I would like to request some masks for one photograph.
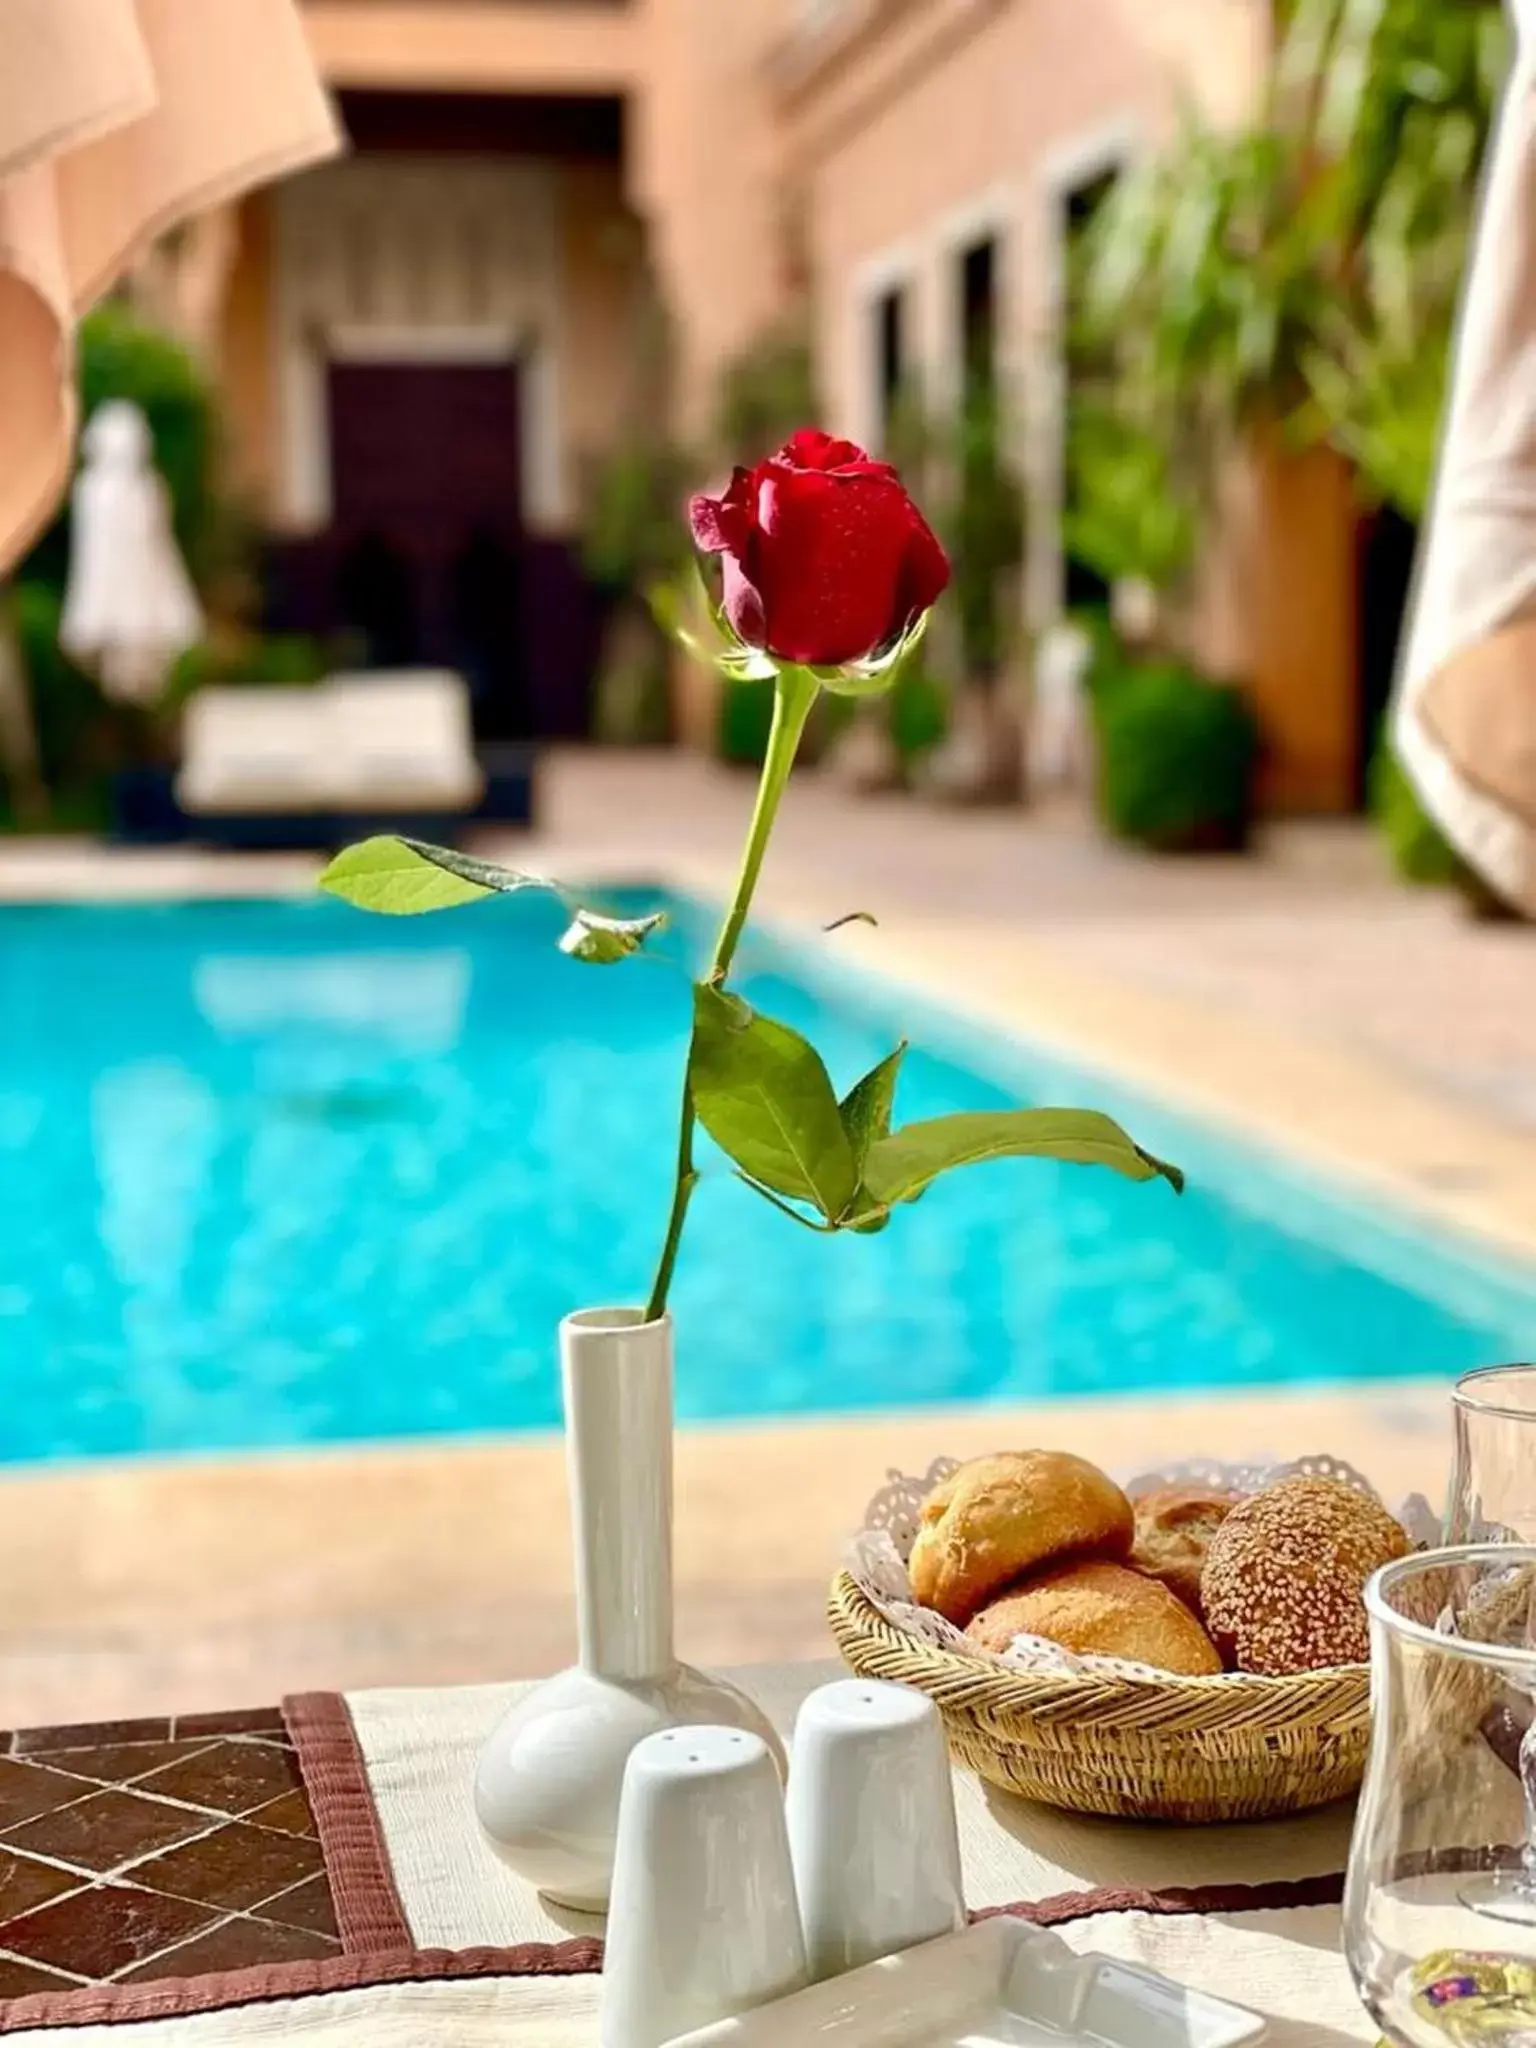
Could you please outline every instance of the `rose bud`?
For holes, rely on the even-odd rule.
[[[852,443],[802,428],[778,453],[749,470],[737,467],[722,494],[693,497],[689,512],[695,544],[705,553],[722,557],[724,610],[739,640],[786,663],[831,669],[867,659],[897,642],[931,607],[949,583],[949,565],[943,549],[890,465],[874,460]]]

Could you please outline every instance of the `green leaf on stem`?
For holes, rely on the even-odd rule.
[[[1140,1148],[1114,1120],[1097,1111],[1046,1109],[957,1113],[909,1125],[871,1144],[863,1173],[864,1188],[875,1203],[887,1205],[916,1199],[937,1176],[954,1168],[1001,1157],[1042,1157],[1108,1167],[1132,1180],[1145,1181],[1160,1176],[1182,1192],[1183,1172]]]
[[[638,953],[648,938],[667,924],[666,912],[657,912],[631,919],[609,917],[587,909],[578,909],[559,943],[560,951],[579,961],[602,965],[614,964]]]
[[[903,1042],[854,1086],[839,1106],[839,1113],[852,1150],[856,1172],[862,1177],[870,1148],[875,1141],[890,1136],[895,1092],[899,1071],[908,1046]]]
[[[810,1203],[831,1224],[842,1216],[854,1199],[859,1177],[831,1081],[821,1058],[804,1038],[783,1024],[754,1012],[739,999],[703,983],[696,985],[689,1077],[694,1109],[707,1132],[749,1179],[785,1198]]]
[[[319,877],[320,887],[362,909],[385,915],[413,915],[456,907],[491,895],[552,886],[543,878],[484,861],[459,852],[392,835],[379,835],[348,847],[334,857]]]

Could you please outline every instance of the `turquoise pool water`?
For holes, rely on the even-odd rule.
[[[557,955],[558,909],[535,899],[510,899],[446,918],[392,924],[329,902],[0,909],[0,1458],[11,1461],[543,1427],[559,1420],[553,1325],[566,1310],[643,1294],[663,1218],[688,1005],[682,964],[703,940],[701,913],[679,904],[662,960],[594,971]],[[1078,1168],[1003,1162],[944,1181],[880,1237],[820,1240],[777,1217],[710,1158],[676,1283],[680,1410],[688,1418],[748,1417],[1080,1394],[1440,1373],[1531,1353],[1536,1281],[1333,1196],[1267,1161],[836,965],[836,941],[805,955],[757,937],[743,955],[749,994],[816,1037],[841,1085],[909,1034],[901,1118],[1028,1100],[1103,1105],[1192,1174],[1186,1197]]]

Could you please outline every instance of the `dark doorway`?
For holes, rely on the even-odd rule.
[[[447,666],[461,671],[471,687],[477,737],[492,740],[526,737],[531,730],[523,595],[519,378],[513,363],[333,363],[329,375],[334,629],[355,641],[367,666]]]
[[[1112,168],[1083,181],[1065,194],[1063,201],[1065,247],[1069,281],[1078,269],[1082,241],[1118,181],[1120,171]],[[1067,552],[1063,563],[1063,607],[1069,612],[1088,609],[1107,609],[1111,595],[1107,581],[1094,568]],[[1071,443],[1074,396],[1074,364],[1069,350],[1065,370],[1064,432],[1066,443]],[[1063,511],[1069,514],[1075,509],[1071,467],[1066,467],[1062,487]]]
[[[963,373],[967,393],[979,392],[989,397],[995,390],[998,316],[997,297],[997,243],[990,235],[962,250],[960,261],[960,333]]]
[[[1418,527],[1391,505],[1384,505],[1361,521],[1358,531],[1358,650],[1356,803],[1363,808],[1367,803],[1370,765],[1383,731],[1396,676],[1401,639],[1411,589],[1418,539]]]
[[[894,287],[880,294],[874,305],[874,343],[879,411],[878,427],[881,449],[888,450],[908,377],[905,294],[900,287]]]

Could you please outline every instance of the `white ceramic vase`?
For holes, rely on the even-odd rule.
[[[783,1773],[783,1749],[766,1718],[740,1690],[677,1662],[673,1642],[672,1563],[672,1324],[669,1316],[648,1323],[636,1310],[597,1309],[567,1317],[559,1329],[576,1582],[579,1663],[525,1696],[500,1722],[480,1753],[474,1800],[482,1831],[498,1856],[554,1903],[589,1913],[607,1909],[623,1775],[630,1752],[643,1738],[671,1726],[714,1724],[750,1730],[764,1739]]]

